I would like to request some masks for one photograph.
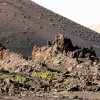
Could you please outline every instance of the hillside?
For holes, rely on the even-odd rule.
[[[30,0],[0,0],[0,42],[8,48],[16,52],[22,53],[26,56],[31,55],[31,51],[34,45],[42,46],[46,45],[46,41],[48,40],[53,41],[53,39],[56,35],[60,33],[65,35],[72,40],[73,44],[76,45],[83,47],[87,47],[88,45],[92,45],[96,51],[97,56],[100,57],[100,34],[85,27],[72,21],[57,14],[53,12],[38,5]]]

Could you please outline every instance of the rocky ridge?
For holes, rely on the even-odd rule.
[[[93,49],[91,45],[87,48],[81,48],[77,46],[73,46],[71,40],[64,35],[58,34],[55,38],[55,39],[52,43],[49,41],[47,41],[47,46],[42,47],[34,46],[33,48],[32,55],[29,57],[25,57],[21,54],[18,54],[6,49],[1,43],[0,46],[0,87],[1,91],[0,93],[4,94],[13,95],[17,95],[26,96],[24,95],[33,96],[40,96],[38,95],[45,96],[50,96],[50,93],[55,93],[51,95],[64,91],[70,92],[68,91],[85,91],[100,92],[100,62],[96,55],[95,51]]]

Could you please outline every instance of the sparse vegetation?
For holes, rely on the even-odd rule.
[[[25,77],[17,76],[11,80],[15,81],[14,82],[25,84],[27,80]]]
[[[0,80],[8,77],[8,75],[4,74],[2,75],[0,75]]]
[[[0,71],[4,70],[4,69],[0,64]]]
[[[47,72],[42,73],[44,72],[35,72],[31,75],[37,77],[41,77],[43,79],[49,80],[53,79],[57,79],[59,77],[57,73],[58,72],[45,71]]]

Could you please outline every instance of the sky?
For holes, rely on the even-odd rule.
[[[44,7],[49,9],[52,10],[52,11],[57,13],[76,22],[82,25],[86,26],[90,26],[96,24],[100,24],[100,0],[31,0],[43,6]]]

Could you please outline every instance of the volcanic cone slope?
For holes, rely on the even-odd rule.
[[[100,34],[85,27],[59,15],[39,5],[35,3],[30,0],[0,0],[0,42],[8,48],[16,52],[18,52],[22,53],[26,56],[31,55],[31,51],[33,46],[36,45],[41,46],[46,45],[45,43],[47,42],[44,42],[48,40],[52,41],[55,36],[60,33],[61,34],[67,35],[67,37],[71,39],[74,44],[74,45],[78,45],[82,47],[86,47],[89,45],[93,46],[95,50],[98,57],[100,58]]]

